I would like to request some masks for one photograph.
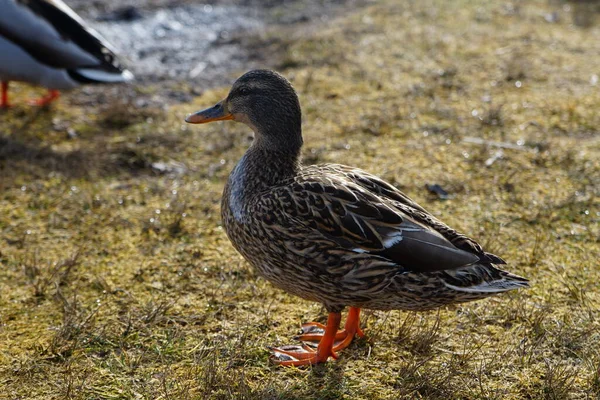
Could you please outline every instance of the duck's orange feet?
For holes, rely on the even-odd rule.
[[[360,308],[354,307],[350,307],[344,329],[337,332],[335,336],[333,351],[335,352],[344,349],[350,345],[355,335],[359,337],[364,337],[364,333],[360,328]],[[326,327],[322,324],[315,322],[302,324],[302,334],[294,338],[302,341],[315,342],[319,342],[323,337],[325,333]]]
[[[293,345],[283,346],[275,348],[271,348],[272,353],[271,360],[278,365],[287,366],[300,366],[316,364],[326,362],[329,357],[338,358],[338,355],[331,349],[322,349],[320,352],[318,347],[315,349],[306,343],[302,345]]]
[[[46,106],[53,102],[54,101],[59,98],[60,94],[58,90],[49,90],[48,94],[40,99],[32,100],[29,102],[31,105],[40,106]]]
[[[324,332],[322,335],[316,350],[308,344],[277,347],[278,348],[271,348],[272,353],[271,360],[279,365],[288,366],[302,366],[326,362],[329,357],[338,358],[334,350],[334,344],[341,319],[341,313],[330,313],[327,324],[324,328]]]
[[[6,108],[10,107],[10,105],[8,101],[8,82],[2,81],[0,87],[1,87],[0,100],[0,108]]]

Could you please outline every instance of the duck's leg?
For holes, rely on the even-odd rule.
[[[58,90],[49,90],[47,95],[39,99],[34,100],[30,101],[31,106],[32,105],[39,106],[46,106],[48,105],[58,98],[59,98],[60,94]]]
[[[360,308],[354,307],[350,307],[344,329],[337,332],[333,350],[338,351],[344,349],[350,345],[355,335],[362,338],[364,334],[360,328]],[[326,327],[319,323],[313,322],[302,325],[302,334],[295,338],[302,341],[308,341],[313,342],[320,341],[324,334]]]
[[[326,362],[329,357],[338,358],[334,350],[334,344],[341,319],[341,313],[330,312],[327,323],[316,350],[306,345],[300,346],[285,346],[271,349],[273,353],[271,360],[279,365],[290,366],[301,366]]]
[[[360,327],[360,308],[354,307],[350,307],[343,332],[345,332],[345,336],[341,343],[336,343],[334,347],[334,351],[338,351],[344,349],[350,345],[355,335],[360,338],[364,337],[364,333]]]
[[[8,81],[2,81],[0,86],[1,86],[0,107],[1,108],[8,108],[10,105],[8,101]]]

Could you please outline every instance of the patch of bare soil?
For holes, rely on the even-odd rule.
[[[140,107],[189,101],[208,88],[231,83],[232,74],[259,67],[277,68],[277,54],[267,54],[273,47],[260,46],[260,38],[281,27],[296,26],[301,29],[325,23],[338,14],[365,4],[365,0],[347,0],[329,1],[307,0],[286,1],[280,0],[264,1],[250,0],[239,2],[224,0],[204,4],[187,0],[168,1],[162,0],[103,0],[90,3],[84,0],[70,0],[69,5],[114,46],[127,66],[136,76],[136,82],[130,87],[123,86],[109,90],[88,86],[72,99],[79,105],[94,105],[112,103],[118,98],[127,98]]]

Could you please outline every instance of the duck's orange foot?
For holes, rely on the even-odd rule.
[[[335,352],[344,349],[350,345],[355,335],[362,338],[364,334],[359,325],[359,317],[360,309],[355,307],[350,307],[344,330],[337,331],[334,341],[333,350]],[[325,334],[326,326],[317,322],[312,322],[301,325],[301,334],[295,337],[295,339],[305,342],[320,342]]]
[[[30,105],[38,106],[42,107],[47,106],[60,97],[60,92],[56,90],[50,90],[47,95],[39,99],[31,100],[29,102]]]
[[[301,345],[291,345],[271,348],[272,354],[270,358],[275,364],[286,366],[300,366],[311,365],[326,362],[330,356],[337,360],[338,357],[332,348],[327,349],[322,347],[320,351],[319,347],[314,348],[309,344],[303,344]]]
[[[338,358],[336,352],[345,348],[351,343],[355,335],[361,337],[365,336],[359,326],[359,308],[351,307],[349,311],[347,321],[343,330],[338,331],[341,318],[341,313],[330,313],[328,319],[327,326],[316,322],[307,323],[303,325],[301,335],[294,338],[303,341],[302,345],[293,345],[271,348],[272,353],[271,360],[279,365],[290,366],[300,366],[316,364],[327,361],[329,357]]]

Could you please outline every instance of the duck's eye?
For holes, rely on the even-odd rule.
[[[238,93],[241,95],[246,95],[250,94],[250,89],[245,87],[243,87],[239,89]]]

